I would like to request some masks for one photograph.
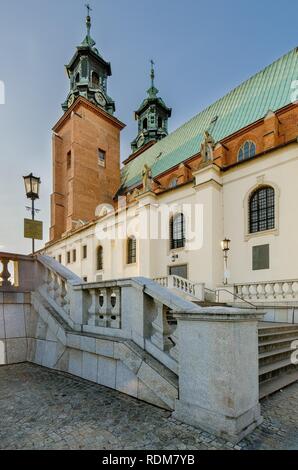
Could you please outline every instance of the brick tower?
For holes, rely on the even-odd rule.
[[[88,13],[86,21],[87,29],[87,34],[83,42],[78,46],[74,56],[66,68],[70,82],[70,91],[62,107],[64,114],[53,128],[53,192],[51,196],[51,218],[50,241],[58,240],[64,233],[68,232],[82,224],[94,219],[96,207],[102,203],[113,204],[113,197],[120,186],[120,131],[124,128],[124,124],[114,117],[115,103],[107,94],[107,79],[111,74],[111,65],[104,60],[95,47],[95,41],[90,37],[91,20],[88,9]]]

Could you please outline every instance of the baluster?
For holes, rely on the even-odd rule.
[[[48,270],[47,289],[48,293],[50,297],[54,297],[54,286],[55,282],[54,275],[51,270]]]
[[[278,283],[278,282],[274,284],[274,298],[277,298],[282,295],[282,283]]]
[[[0,277],[2,280],[2,287],[8,287],[12,285],[10,279],[11,275],[8,268],[9,259],[7,259],[3,258],[2,260],[1,258],[2,266],[2,272],[0,273]]]
[[[265,288],[264,284],[258,284],[256,288],[257,298],[260,299],[265,297]]]
[[[297,281],[293,281],[292,287],[293,291],[293,298],[297,299],[298,295],[298,283]]]
[[[60,299],[60,293],[59,276],[57,274],[53,274],[53,298],[59,305]]]
[[[155,301],[156,308],[154,318],[152,324],[153,333],[151,336],[151,342],[161,350],[164,351],[169,351],[173,347],[173,343],[169,338],[171,331],[169,324],[167,320],[167,309],[161,302]]]
[[[110,298],[111,304],[111,314],[110,327],[113,328],[120,328],[121,318],[121,306],[120,293],[120,289],[116,288],[115,287],[112,291]]]
[[[108,325],[108,317],[107,315],[108,305],[107,290],[108,289],[104,288],[100,290],[99,295],[99,314],[98,325],[103,327],[107,327]]]
[[[265,286],[265,298],[268,299],[272,297],[274,297],[274,293],[273,284],[269,283],[268,282]]]
[[[252,298],[257,297],[257,290],[255,285],[251,284],[248,289],[249,295],[250,300]]]
[[[66,297],[67,293],[67,291],[65,287],[66,281],[64,279],[60,278],[60,293],[59,302],[62,308],[64,309],[64,308],[67,303]]]
[[[97,320],[96,316],[98,312],[99,308],[98,300],[97,289],[93,288],[95,289],[89,289],[89,292],[91,296],[91,304],[88,310],[89,315],[88,324],[88,325],[95,326],[97,325]]]
[[[69,315],[70,315],[70,304],[69,287],[67,281],[64,281],[63,284],[63,307],[65,312]]]

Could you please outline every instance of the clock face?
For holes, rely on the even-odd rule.
[[[75,99],[74,93],[73,95],[72,93],[68,99],[68,107],[70,107],[73,103]]]
[[[97,102],[100,106],[105,106],[106,102],[106,101],[102,93],[98,92],[96,93],[95,94],[95,98]]]
[[[143,134],[142,133],[137,142],[138,147],[141,147],[144,143],[145,139]]]

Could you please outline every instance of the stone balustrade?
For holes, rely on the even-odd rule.
[[[298,279],[292,280],[266,281],[250,283],[234,284],[234,293],[241,298],[256,301],[283,301],[287,300],[289,301],[298,300]]]
[[[33,257],[16,254],[6,253],[0,252],[0,291],[12,291],[16,292],[19,291],[24,292],[33,290],[36,285],[36,275],[34,269],[34,259]]]
[[[172,289],[176,289],[189,296],[199,301],[203,301],[205,296],[204,291],[204,283],[196,283],[189,280],[176,275],[168,275],[170,276],[158,277],[153,280],[163,287],[167,287]]]

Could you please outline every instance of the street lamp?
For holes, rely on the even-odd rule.
[[[224,285],[227,285],[228,280],[227,279],[227,267],[228,253],[230,249],[230,240],[226,238],[221,242],[221,247],[224,254]]]
[[[36,219],[35,218],[35,212],[34,201],[39,198],[39,192],[41,181],[39,177],[35,177],[31,172],[28,176],[23,176],[24,182],[26,195],[28,199],[31,199],[32,203],[31,208],[31,212],[32,220]],[[32,238],[32,254],[34,254],[34,238]]]

